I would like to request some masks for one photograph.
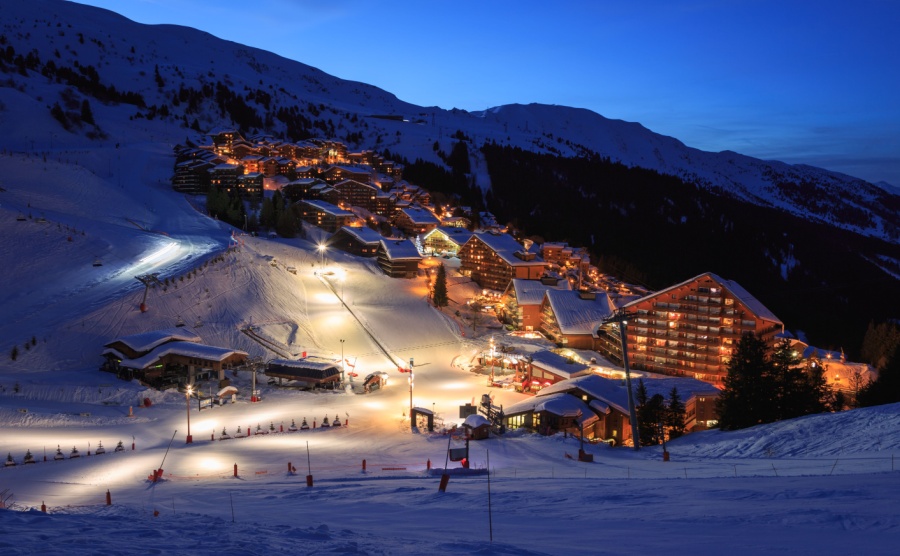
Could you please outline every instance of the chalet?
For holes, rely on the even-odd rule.
[[[364,183],[350,179],[337,182],[333,187],[338,195],[339,202],[346,206],[354,206],[363,208],[374,214],[382,216],[388,216],[392,209],[391,198],[376,186],[368,183]]]
[[[464,228],[452,227],[437,227],[419,236],[419,242],[422,247],[423,252],[427,254],[444,254],[457,255],[461,247],[470,239],[473,234]]]
[[[182,326],[170,329],[160,330],[118,338],[106,344],[102,354],[105,360],[101,370],[115,373],[121,378],[129,380],[136,379],[158,388],[165,388],[179,384],[193,384],[195,380],[214,377],[222,381],[225,377],[225,369],[243,365],[249,356],[246,352],[201,344],[199,335]]]
[[[316,197],[310,190],[317,185],[328,185],[324,182],[315,178],[300,178],[284,185],[281,190],[283,195],[293,203],[297,202],[304,199],[311,199]]]
[[[344,226],[335,233],[327,242],[329,247],[333,247],[351,254],[364,257],[373,257],[377,256],[381,242],[384,238],[378,232],[367,227],[350,227]]]
[[[401,230],[409,236],[414,236],[426,233],[438,227],[440,223],[433,213],[423,208],[414,208],[410,207],[400,209],[395,216],[394,223]]]
[[[473,440],[481,440],[489,438],[491,423],[485,416],[475,413],[477,414],[468,415],[463,423],[463,427],[465,431],[466,438]]]
[[[319,200],[304,200],[299,204],[300,216],[303,221],[308,222],[326,231],[333,233],[342,227],[347,226],[357,218],[353,213],[342,209],[330,203]]]
[[[231,150],[231,157],[240,160],[253,154],[256,150],[253,145],[245,140],[242,140],[233,142]]]
[[[531,397],[510,406],[504,409],[504,423],[507,429],[525,428],[537,431],[542,434],[548,435],[563,431],[579,431],[583,429],[585,439],[595,439],[595,423],[599,420],[595,412],[579,398],[563,393],[558,393],[553,395]]]
[[[516,330],[525,331],[533,331],[540,330],[541,322],[541,309],[546,292],[551,289],[567,289],[571,286],[567,280],[536,280],[512,279],[502,295],[500,301],[495,307],[495,311],[499,320],[504,323],[512,325]]]
[[[565,243],[554,243],[548,242],[541,245],[541,256],[546,262],[556,264],[563,268],[572,268],[584,273],[588,273],[590,266],[590,258],[586,249],[572,247]]]
[[[264,184],[263,175],[257,172],[253,172],[238,176],[236,189],[243,198],[248,199],[262,199]]]
[[[418,273],[418,266],[422,258],[413,242],[407,239],[394,239],[382,238],[377,255],[377,262],[384,273],[391,277],[414,278]]]
[[[318,170],[315,166],[303,165],[294,168],[295,176],[296,174],[297,179],[313,178],[317,178],[319,174]]]
[[[201,159],[194,159],[181,162],[176,165],[172,181],[173,189],[180,192],[191,194],[204,193],[208,191],[211,180],[211,175],[210,171],[214,166],[212,163]]]
[[[464,275],[471,277],[473,281],[483,288],[504,291],[513,278],[538,280],[544,272],[544,261],[534,253],[528,252],[511,236],[507,234],[476,232],[460,249],[458,255],[461,261],[460,272]]]
[[[547,338],[561,346],[577,349],[595,350],[598,337],[597,330],[613,312],[616,309],[605,292],[596,292],[547,289],[541,304],[540,313],[540,330]]]
[[[596,374],[589,374],[556,383],[539,391],[531,403],[521,402],[504,409],[508,427],[527,427],[546,434],[565,431],[575,435],[580,434],[583,425],[585,439],[601,439],[615,445],[628,445],[631,441],[631,425],[628,409],[628,392],[624,380],[604,377]],[[685,401],[685,423],[687,432],[695,432],[716,425],[715,401],[720,391],[709,384],[692,379],[642,377],[642,381],[649,396],[660,395],[668,400],[673,389],[677,390],[681,399]],[[571,418],[578,408],[582,413],[581,422],[577,423]],[[632,380],[632,389],[637,390],[637,382]]]
[[[633,368],[656,372],[667,375],[692,377],[722,387],[728,364],[736,345],[745,333],[755,334],[764,341],[770,350],[774,350],[777,335],[783,331],[783,323],[759,301],[736,282],[724,279],[712,273],[705,273],[691,279],[623,305],[622,309],[634,316],[627,321],[626,331],[629,360]],[[598,332],[598,352],[618,364],[622,361],[620,337],[617,324],[603,325]]]
[[[352,180],[363,183],[369,183],[372,172],[372,168],[366,167],[343,166],[335,165],[329,167],[321,173],[320,177],[330,184],[336,184],[345,180]]]
[[[848,400],[854,400],[861,389],[877,378],[878,372],[876,368],[868,364],[851,362],[847,361],[842,350],[837,352],[814,347],[795,339],[790,339],[791,344],[805,369],[820,369],[828,386],[834,390],[843,392]]]
[[[553,352],[544,350],[533,353],[526,359],[520,360],[516,368],[516,377],[514,383],[519,390],[533,393],[561,381],[588,374],[592,372],[589,366]]]
[[[283,380],[302,382],[306,387],[332,387],[339,386],[341,381],[341,367],[337,363],[312,361],[307,359],[295,360],[274,359],[267,363],[265,373],[267,377],[278,379],[280,385]]]
[[[441,218],[441,227],[467,228],[465,229],[471,228],[471,222],[468,218],[461,216]]]
[[[234,164],[224,163],[212,167],[209,171],[210,186],[222,191],[229,193],[236,192],[238,178],[244,174],[244,170],[242,166]]]
[[[215,131],[209,134],[213,142],[214,148],[217,153],[231,156],[233,152],[232,149],[234,143],[244,141],[244,139],[238,131],[232,129]]]
[[[245,169],[245,171],[249,173],[256,172],[261,172],[261,161],[263,158],[262,156],[255,154],[251,154],[240,158],[241,164]]]

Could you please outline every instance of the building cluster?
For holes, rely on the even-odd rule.
[[[231,130],[211,134],[212,146],[179,149],[173,185],[179,191],[200,193],[214,187],[250,200],[262,198],[265,178],[284,177],[277,181],[283,196],[298,207],[300,219],[331,234],[326,245],[362,257],[373,257],[387,276],[411,278],[424,274],[420,264],[427,255],[459,257],[459,272],[493,295],[495,314],[510,329],[541,334],[561,348],[595,351],[615,365],[624,365],[626,355],[632,369],[670,377],[657,386],[671,388],[677,379],[688,404],[688,430],[704,429],[715,422],[713,402],[726,377],[728,365],[743,334],[751,333],[762,339],[772,352],[779,340],[786,337],[783,322],[738,283],[708,272],[655,292],[623,283],[591,266],[588,250],[558,242],[520,242],[487,213],[477,215],[481,228],[475,232],[468,218],[438,212],[427,190],[402,180],[403,167],[371,151],[352,153],[342,143],[323,139],[291,144],[263,136],[246,139]],[[622,381],[596,376],[588,366],[574,367],[572,359],[551,353],[515,362],[517,389],[536,395],[506,412],[508,425],[553,430],[585,429],[586,436],[628,442],[627,430],[623,425]],[[807,364],[830,365],[832,374],[825,373],[831,385],[849,392],[872,372],[849,367],[841,358],[820,356],[815,349],[793,340]],[[376,231],[386,223],[395,237],[386,237]],[[655,379],[649,379],[648,390],[656,388]]]

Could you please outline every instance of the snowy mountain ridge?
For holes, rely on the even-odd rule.
[[[9,131],[0,143],[9,150],[51,150],[58,147],[144,141],[170,143],[182,142],[186,136],[206,141],[188,128],[192,123],[203,132],[232,124],[274,134],[291,133],[290,119],[302,118],[319,134],[347,142],[351,148],[387,150],[413,160],[418,158],[442,164],[432,145],[437,141],[448,151],[451,134],[461,130],[476,146],[490,141],[567,157],[595,153],[627,165],[651,169],[756,204],[776,207],[806,218],[895,242],[900,241],[900,218],[897,213],[898,196],[890,190],[852,177],[814,167],[761,160],[728,151],[714,153],[688,147],[677,139],[657,134],[637,123],[609,119],[586,109],[536,104],[499,106],[478,112],[415,106],[375,86],[336,78],[310,66],[185,27],[138,24],[106,10],[55,0],[38,0],[26,3],[3,0],[2,48],[12,47],[23,63],[6,64],[0,117]],[[51,60],[56,67],[69,67],[88,76],[85,68],[94,68],[100,84],[139,95],[144,103],[100,102],[85,87],[49,74],[45,68]],[[46,115],[55,103],[72,112],[84,97],[90,100],[98,131],[88,140],[89,127],[73,125],[67,130]],[[475,170],[479,186],[489,188],[485,169]],[[40,61],[28,69],[29,54]],[[403,121],[379,118],[385,115],[401,117]],[[480,155],[472,148],[477,167]]]

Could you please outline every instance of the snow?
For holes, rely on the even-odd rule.
[[[457,407],[491,392],[495,404],[556,403],[568,411],[577,400],[488,389],[471,364],[495,330],[463,337],[452,318],[427,304],[424,278],[390,280],[370,261],[330,250],[324,264],[331,275],[314,274],[321,262],[313,241],[243,237],[243,247],[226,250],[231,230],[197,212],[173,192],[158,188],[153,203],[168,208],[155,214],[150,228],[172,231],[164,240],[218,248],[153,262],[141,270],[173,278],[168,290],[150,289],[145,314],[138,309],[144,287],[132,278],[134,262],[155,251],[154,234],[136,229],[124,219],[110,229],[105,214],[130,214],[136,206],[127,194],[148,186],[135,175],[121,196],[106,198],[104,213],[92,218],[76,196],[96,196],[61,167],[56,179],[60,206],[45,225],[17,221],[18,206],[0,205],[0,233],[17,240],[3,245],[4,336],[20,346],[20,357],[0,361],[0,453],[10,453],[18,465],[0,470],[0,486],[11,509],[0,511],[3,551],[16,554],[47,550],[52,539],[65,541],[67,554],[129,553],[151,549],[172,553],[243,552],[414,554],[429,552],[524,554],[607,553],[688,549],[699,554],[788,550],[801,554],[835,552],[889,554],[897,544],[900,519],[894,507],[900,492],[893,458],[900,444],[900,405],[817,416],[731,433],[714,431],[692,434],[668,444],[671,460],[663,463],[659,447],[639,450],[586,444],[595,461],[587,464],[564,456],[578,452],[578,438],[544,437],[519,430],[469,444],[472,468],[484,470],[490,457],[491,516],[487,506],[488,475],[460,475],[457,462],[445,494],[437,490],[448,444],[460,446],[441,431],[461,423]],[[182,317],[204,342],[270,358],[274,355],[239,331],[247,325],[277,345],[327,360],[340,360],[341,349],[359,377],[381,371],[389,376],[387,388],[359,394],[355,377],[347,390],[308,392],[258,383],[262,402],[249,402],[250,375],[228,376],[239,391],[237,402],[200,410],[190,405],[191,444],[186,444],[186,400],[178,391],[157,392],[98,371],[104,345],[119,337],[170,329]],[[437,433],[410,430],[408,375],[397,370],[414,359],[413,403],[437,413]],[[5,199],[21,199],[37,181],[26,174],[6,185]],[[93,259],[93,241],[119,254],[99,268],[78,262]],[[291,423],[321,421],[347,420],[348,426],[289,431]],[[510,335],[497,340],[527,352],[535,349],[534,341]],[[85,238],[68,241],[55,222],[85,230]],[[66,454],[76,446],[81,458],[52,461],[57,445]],[[30,160],[6,156],[0,165],[11,170]],[[39,460],[34,466],[21,464],[27,449]],[[152,469],[164,468],[162,481],[149,482]],[[606,534],[588,535],[602,518]],[[211,383],[196,386],[205,393],[221,391]],[[39,339],[33,347],[21,348],[33,334]],[[54,292],[55,303],[33,292]],[[122,440],[125,452],[111,450]],[[102,441],[106,454],[94,453]],[[98,178],[93,187],[109,187]]]
[[[373,262],[329,249],[323,258],[314,241],[247,237],[230,250],[231,228],[202,214],[202,202],[170,191],[171,147],[186,131],[158,120],[131,119],[134,107],[93,103],[94,115],[111,139],[99,142],[62,131],[45,110],[60,88],[42,78],[15,78],[24,88],[0,87],[4,136],[0,141],[0,259],[5,267],[0,277],[0,457],[8,452],[19,465],[0,468],[0,554],[64,551],[68,554],[131,553],[599,554],[628,552],[893,554],[900,539],[899,484],[894,459],[900,445],[900,404],[815,416],[734,432],[706,431],[668,443],[671,461],[663,462],[661,447],[634,450],[585,444],[591,464],[564,457],[579,450],[578,438],[517,432],[470,443],[471,467],[491,473],[465,474],[455,462],[446,493],[437,491],[448,448],[462,443],[443,432],[461,421],[458,408],[488,392],[501,406],[550,401],[487,386],[472,361],[488,347],[493,328],[476,334],[427,302],[426,278],[390,279]],[[33,45],[94,65],[121,90],[142,90],[140,70],[124,62],[130,40],[172,80],[174,64],[189,77],[211,72],[210,60],[240,60],[226,70],[237,85],[284,74],[286,87],[355,112],[400,113],[422,110],[367,85],[342,82],[317,70],[180,27],[132,25],[110,14],[63,2],[3,2],[5,21],[45,18],[77,23],[87,36],[107,37],[108,51],[80,49],[74,31],[61,38],[55,25],[27,23]],[[250,402],[251,374],[228,372],[238,401],[200,410],[179,391],[156,391],[99,371],[104,346],[117,338],[171,329],[182,320],[206,343],[269,360],[299,354],[352,363],[355,375],[346,389],[305,391],[257,382],[262,401]],[[559,107],[505,107],[483,114],[435,111],[438,125],[486,138],[511,121],[542,128],[570,113],[573,136],[639,159],[647,154],[625,148],[649,130],[622,122],[597,126],[599,115]],[[404,129],[402,152],[433,157],[428,127],[369,118],[374,133]],[[435,412],[438,431],[411,430],[410,404]],[[473,287],[446,261],[451,297],[463,303]],[[529,352],[552,347],[549,343],[508,334],[496,341]],[[363,395],[360,378],[376,372],[388,375],[388,386]],[[146,290],[147,313],[139,310],[146,288],[134,278],[152,272],[168,284]],[[687,150],[673,139],[654,137],[664,158]],[[290,431],[290,423],[322,423],[322,417],[348,425]],[[527,144],[540,134],[510,127],[511,140]],[[203,393],[228,394],[215,382],[196,384]],[[56,448],[66,454],[76,447],[82,457],[54,462]],[[412,399],[407,374],[398,371],[414,361]],[[165,471],[155,484],[147,479],[159,467]],[[145,90],[149,104],[161,101],[152,90]],[[39,462],[22,464],[27,449]],[[193,442],[187,444],[188,415]],[[251,328],[259,341],[241,332]]]

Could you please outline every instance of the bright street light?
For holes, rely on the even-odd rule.
[[[317,248],[320,253],[320,265],[323,270],[324,268],[324,254],[327,247],[325,244],[318,244]]]
[[[192,386],[189,385],[185,391],[186,395],[186,400],[187,426],[187,430],[186,443],[192,443],[192,436],[190,432],[190,398],[192,394]]]

